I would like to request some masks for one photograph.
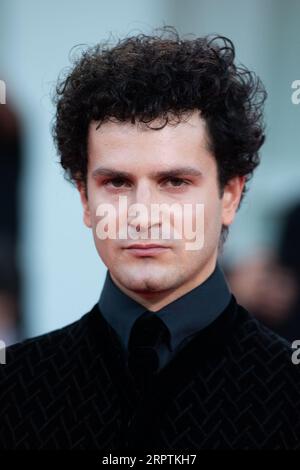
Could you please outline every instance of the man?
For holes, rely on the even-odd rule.
[[[113,46],[89,48],[76,62],[71,72],[57,87],[57,110],[54,135],[63,168],[79,190],[86,225],[92,229],[98,253],[108,270],[99,302],[79,320],[63,328],[13,346],[7,350],[7,364],[1,367],[1,448],[133,449],[154,450],[240,448],[300,448],[299,422],[300,370],[291,361],[292,352],[287,343],[257,322],[236,300],[230,291],[218,262],[218,256],[245,192],[247,183],[259,161],[259,150],[264,140],[262,109],[266,94],[258,78],[250,71],[234,63],[234,46],[228,39],[220,37],[183,40],[173,28],[159,35],[130,37]],[[166,212],[171,206],[176,208],[167,221]],[[169,237],[163,237],[167,228],[174,229]],[[162,211],[151,211],[156,203]]]

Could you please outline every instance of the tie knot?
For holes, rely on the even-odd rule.
[[[169,335],[169,331],[167,327],[161,319],[157,315],[152,312],[147,312],[137,319],[132,328],[129,340],[128,349],[128,365],[135,378],[140,382],[148,379],[159,369],[159,348],[162,342],[168,341]]]
[[[152,312],[146,312],[136,320],[133,326],[130,334],[129,343],[129,351],[133,348],[141,347],[152,348],[157,348],[161,342],[167,338],[168,329],[165,324],[157,315]]]

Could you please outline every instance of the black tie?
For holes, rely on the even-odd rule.
[[[130,335],[128,347],[128,366],[137,383],[137,386],[142,389],[149,385],[154,375],[159,368],[159,348],[162,342],[169,341],[169,331],[165,323],[154,313],[148,311],[136,320],[132,328]]]

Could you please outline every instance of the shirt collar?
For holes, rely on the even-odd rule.
[[[170,303],[155,313],[164,321],[170,332],[171,340],[171,349],[175,350],[183,340],[208,326],[211,323],[221,314],[228,304],[231,297],[231,293],[220,265],[217,262],[214,271],[205,281],[174,301]],[[115,330],[124,346],[127,350],[131,329],[138,317],[148,311],[145,307],[121,291],[111,278],[108,270],[98,304],[100,311],[108,322]]]

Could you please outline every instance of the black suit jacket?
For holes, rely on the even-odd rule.
[[[63,328],[9,347],[7,351],[7,364],[0,366],[0,449],[93,449],[112,450],[116,449],[169,450],[190,450],[226,448],[235,449],[264,448],[300,448],[300,367],[291,362],[292,351],[288,343],[263,326],[238,304],[232,294],[231,302],[218,319],[205,329],[199,332],[158,375],[151,389],[141,397],[126,366],[124,354],[116,334],[103,317],[96,305],[79,320]]]

